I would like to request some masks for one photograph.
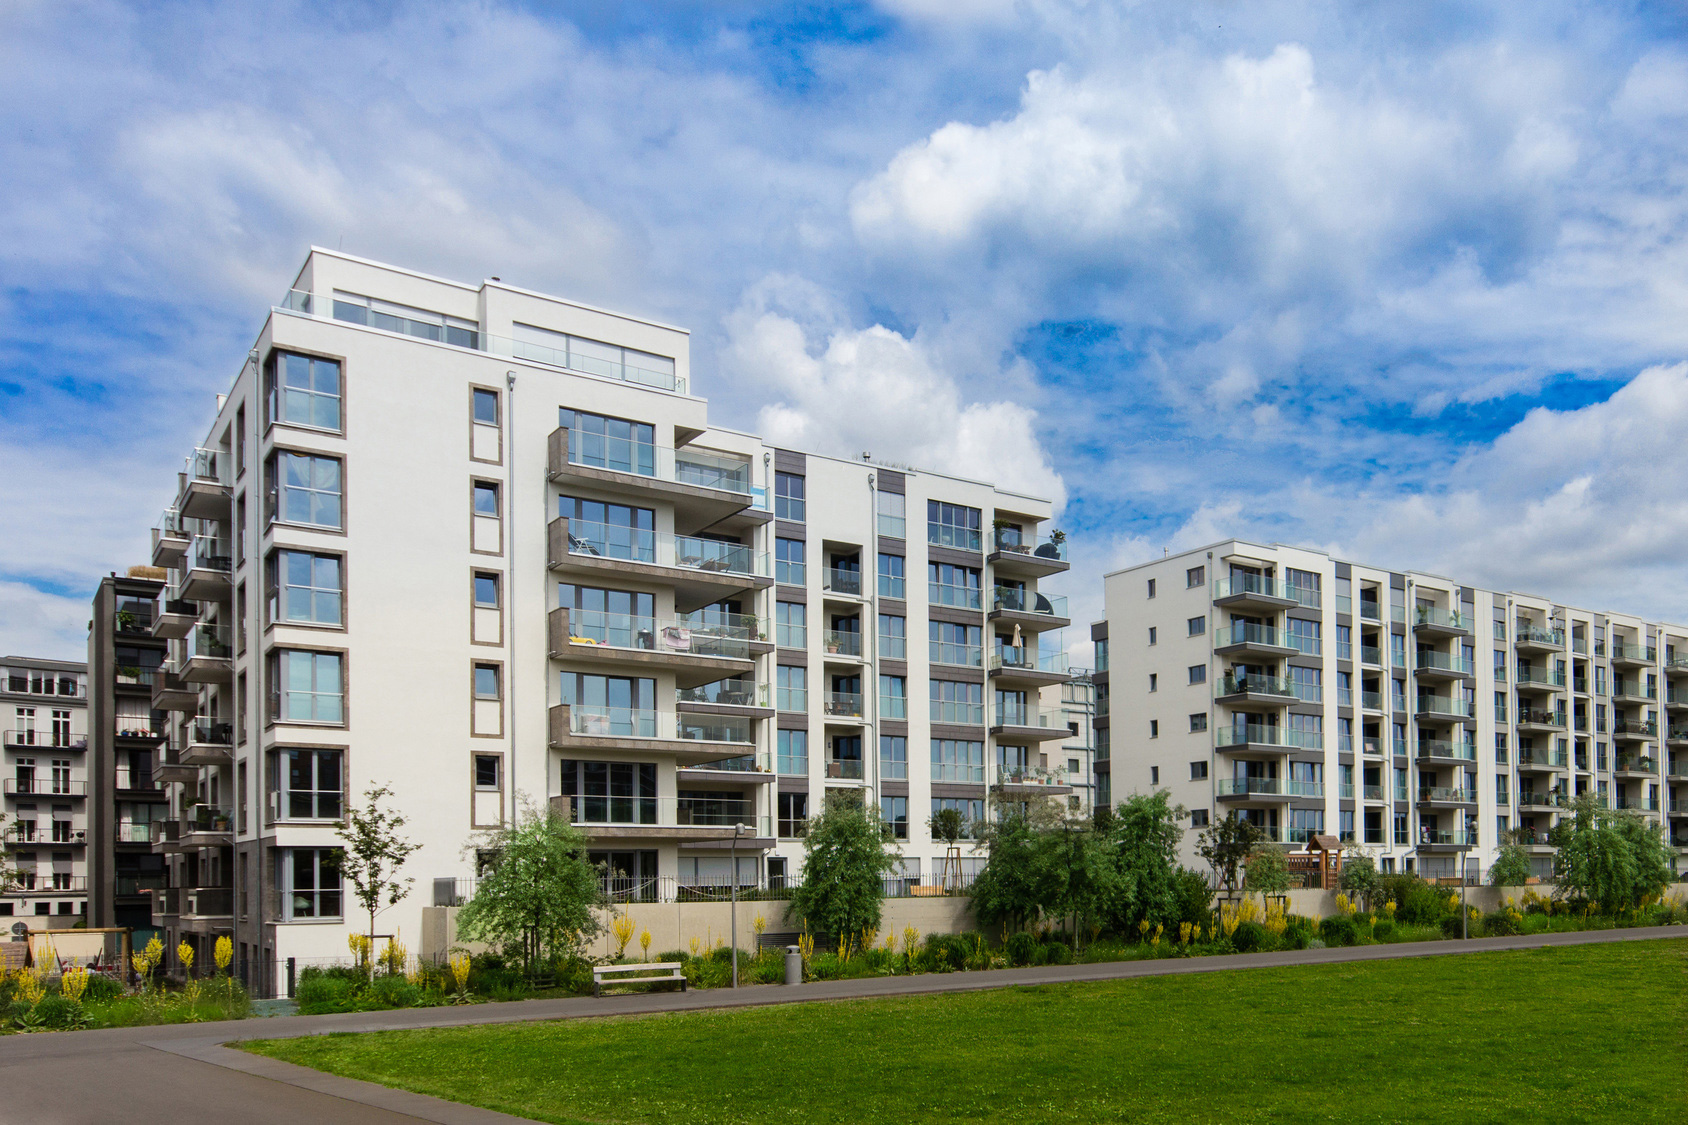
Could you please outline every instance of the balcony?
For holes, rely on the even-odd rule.
[[[1460,656],[1422,648],[1417,650],[1415,673],[1422,680],[1464,680],[1474,677],[1474,667],[1472,662]]]
[[[1286,657],[1300,654],[1300,649],[1293,644],[1289,635],[1271,626],[1246,623],[1237,623],[1215,627],[1213,636],[1214,652],[1220,655],[1256,655],[1266,657]]]
[[[1216,580],[1213,584],[1213,604],[1221,608],[1241,610],[1254,609],[1273,614],[1282,609],[1298,607],[1299,602],[1294,591],[1283,581],[1273,578],[1237,572],[1230,577]]]
[[[1004,703],[995,706],[991,720],[990,732],[1000,740],[1011,742],[1037,742],[1064,739],[1072,734],[1063,711],[1042,709],[1034,704],[1016,705]]]
[[[160,611],[152,623],[151,633],[155,638],[172,640],[186,637],[197,623],[199,608],[196,602],[171,598],[166,598]]]
[[[1562,731],[1566,729],[1567,723],[1566,713],[1562,710],[1548,710],[1525,707],[1519,707],[1516,720],[1519,731],[1536,730],[1551,730]]]
[[[1040,686],[1065,682],[1069,678],[1067,654],[1063,651],[1041,651],[1035,647],[999,645],[991,655],[988,671],[991,679],[1004,683],[1020,683]]]
[[[1616,810],[1649,813],[1656,813],[1660,811],[1660,802],[1656,796],[1627,797],[1615,797],[1611,806]]]
[[[10,884],[0,882],[0,895],[11,896],[43,896],[85,893],[87,889],[87,876],[40,870],[18,873],[18,881]]]
[[[1688,709],[1688,690],[1668,690],[1664,701],[1667,708],[1671,710],[1681,710]]]
[[[1362,785],[1361,800],[1372,802],[1379,802],[1386,801],[1384,787],[1380,785]]]
[[[678,688],[689,688],[730,677],[741,678],[754,675],[755,667],[751,652],[752,631],[726,624],[696,626],[680,620],[667,620],[628,614],[558,607],[548,614],[548,646],[550,659],[584,663],[650,674],[659,669],[673,671]]]
[[[1475,704],[1467,701],[1421,692],[1417,697],[1415,708],[1415,719],[1421,723],[1461,723],[1467,725],[1475,725]]]
[[[1663,668],[1667,675],[1676,676],[1688,675],[1688,656],[1676,655],[1670,655],[1663,662]]]
[[[1220,779],[1216,784],[1216,796],[1222,800],[1244,800],[1255,801],[1276,798],[1286,800],[1294,798],[1319,799],[1324,797],[1325,787],[1322,782],[1309,782],[1275,778],[1252,777],[1234,778]]]
[[[823,694],[823,703],[826,722],[830,724],[859,725],[865,723],[865,709],[864,696],[860,693],[838,692],[829,691]]]
[[[230,597],[232,560],[226,541],[209,536],[197,535],[192,541],[189,551],[178,568],[178,585],[175,591],[179,599],[194,601],[225,601]]]
[[[1359,615],[1362,620],[1376,622],[1382,622],[1380,602],[1362,597],[1359,604],[1360,610]]]
[[[1627,704],[1648,704],[1657,702],[1657,692],[1656,687],[1643,685],[1629,680],[1620,679],[1613,684],[1612,696],[1613,702]]]
[[[1551,811],[1568,806],[1569,799],[1564,792],[1557,790],[1540,791],[1524,790],[1519,793],[1518,800],[1520,811],[1528,810],[1537,811]]]
[[[830,780],[844,780],[859,781],[864,779],[864,762],[857,758],[839,758],[828,755],[823,761],[826,777]]]
[[[1477,760],[1474,744],[1468,741],[1445,740],[1420,738],[1417,745],[1416,759],[1430,764],[1439,764],[1460,765],[1473,763]]]
[[[197,448],[187,457],[185,470],[181,478],[181,488],[175,508],[182,519],[227,521],[230,515],[232,474],[229,453],[220,449]]]
[[[659,840],[724,845],[733,838],[735,825],[743,825],[751,831],[738,837],[738,847],[745,849],[768,848],[774,844],[771,818],[757,815],[754,801],[695,797],[621,797],[562,795],[550,797],[550,809],[568,818],[570,823],[594,840]]]
[[[1563,771],[1569,767],[1568,753],[1561,749],[1550,749],[1533,748],[1518,751],[1517,763],[1519,770],[1540,771]]]
[[[997,573],[1033,577],[1042,577],[1066,571],[1069,567],[1065,537],[1025,540],[1019,532],[1009,529],[996,529],[992,534],[992,550],[987,559]]]
[[[1292,730],[1279,725],[1234,723],[1228,727],[1222,726],[1215,731],[1215,748],[1222,752],[1274,752],[1281,753],[1298,750],[1324,750],[1323,733]]]
[[[1688,817],[1688,799],[1671,800],[1667,804],[1667,810],[1672,817]]]
[[[1613,666],[1645,666],[1655,664],[1657,660],[1657,649],[1653,646],[1647,646],[1622,643],[1613,640],[1610,658]]]
[[[192,712],[197,710],[199,705],[199,685],[186,683],[174,672],[160,669],[154,674],[152,686],[152,707],[156,710],[178,712]]]
[[[993,588],[991,608],[987,618],[992,622],[1020,625],[1024,631],[1041,632],[1064,628],[1069,624],[1067,598],[1063,596],[1050,596],[1034,591],[998,585]]]
[[[1431,606],[1418,606],[1415,611],[1413,626],[1415,634],[1421,636],[1467,637],[1472,635],[1472,619],[1463,613]]]
[[[233,891],[231,887],[198,887],[182,889],[180,896],[180,916],[184,929],[202,933],[229,929],[233,911]]]
[[[723,707],[748,708],[771,713],[756,717],[771,717],[773,705],[770,701],[769,685],[747,677],[724,679],[701,685],[678,689],[676,695],[677,703],[682,709]],[[802,710],[807,708],[799,707],[793,709]]]
[[[1566,678],[1563,671],[1535,667],[1528,665],[1521,665],[1516,669],[1515,688],[1521,692],[1560,692],[1566,688]]]
[[[82,752],[87,751],[87,737],[79,734],[65,739],[55,740],[50,730],[6,730],[0,733],[0,739],[6,749],[34,750],[49,751],[53,753]]]
[[[682,767],[677,774],[679,785],[757,785],[771,783],[778,779],[765,752],[714,762],[706,766]]]
[[[232,651],[229,628],[222,626],[202,623],[197,625],[182,641],[180,672],[182,681],[192,683],[228,683],[232,678]]]
[[[1634,740],[1653,739],[1658,738],[1658,723],[1654,720],[1616,719],[1611,726],[1614,739]]]
[[[1058,796],[1072,793],[1065,769],[1034,766],[998,766],[996,787],[1008,796]]]
[[[1649,756],[1638,756],[1618,755],[1614,761],[1613,766],[1614,776],[1620,776],[1650,779],[1657,779],[1659,772],[1659,763],[1657,759]]]
[[[864,658],[864,635],[858,631],[836,630],[826,630],[823,635],[825,655],[828,663],[860,663]]]
[[[1681,748],[1688,745],[1688,726],[1670,726],[1667,731],[1667,741],[1672,747]]]
[[[648,710],[619,707],[593,707],[556,704],[548,712],[548,742],[553,748],[566,751],[598,753],[612,751],[640,754],[658,753],[674,755],[678,765],[697,765],[743,756],[754,751],[754,723],[750,717]]]
[[[1565,641],[1563,630],[1543,627],[1521,620],[1516,625],[1514,644],[1515,649],[1520,652],[1542,652],[1563,650]]]
[[[1422,851],[1462,850],[1479,846],[1479,834],[1473,830],[1441,830],[1421,828],[1418,841],[1418,848]]]
[[[1226,673],[1216,688],[1215,697],[1217,702],[1232,705],[1250,703],[1281,706],[1295,703],[1298,699],[1293,683],[1288,678],[1261,674],[1242,674]]]
[[[601,524],[560,517],[548,524],[548,558],[550,568],[559,572],[588,575],[601,581],[631,580],[656,582],[673,588],[677,613],[686,614],[748,590],[767,588],[773,584],[768,555],[746,545],[662,534],[647,530]]]
[[[227,846],[232,844],[232,811],[227,805],[196,804],[190,806],[177,823],[176,839],[168,842],[165,851],[184,851],[198,848]]]
[[[178,761],[183,765],[196,767],[226,764],[232,760],[232,724],[213,718],[199,718],[186,725],[184,732],[185,743],[181,748]]]
[[[576,431],[560,426],[548,436],[548,472],[552,482],[580,484],[592,490],[635,498],[643,501],[660,500],[672,504],[678,533],[692,534],[738,516],[737,522],[766,523],[773,518],[766,505],[765,490],[752,487],[754,464],[747,458],[728,453],[683,447],[673,448]]]
[[[183,520],[175,509],[166,509],[161,515],[158,525],[152,529],[152,564],[156,567],[165,568],[174,567],[188,550],[191,534],[186,528]]]
[[[1418,791],[1417,804],[1419,808],[1444,808],[1470,806],[1475,806],[1477,802],[1477,794],[1476,790],[1451,787],[1421,786]]]
[[[62,780],[53,778],[14,778],[3,779],[3,792],[6,797],[36,797],[60,800],[81,799],[87,797],[87,783],[83,781]]]

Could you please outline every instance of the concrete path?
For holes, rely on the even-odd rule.
[[[873,978],[810,984],[550,1000],[200,1024],[0,1037],[0,1085],[9,1109],[27,1108],[26,1120],[37,1125],[98,1125],[117,1120],[187,1121],[216,1120],[254,1125],[391,1125],[415,1121],[465,1125],[518,1122],[522,1119],[314,1071],[223,1047],[235,1040],[728,1008],[808,1001],[906,995],[1259,968],[1340,963],[1665,938],[1688,938],[1688,927],[1673,926],[1464,941],[1445,941],[1273,953]]]

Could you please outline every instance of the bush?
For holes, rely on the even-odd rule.
[[[1373,937],[1379,942],[1392,940],[1395,933],[1396,927],[1394,922],[1386,918],[1378,920],[1373,928]]]
[[[1031,964],[1038,945],[1036,939],[1029,933],[1022,931],[1010,935],[1004,943],[1004,950],[1011,965],[1020,966]]]
[[[1066,944],[1048,943],[1046,947],[1048,964],[1055,965],[1065,965],[1072,964],[1074,960],[1073,952],[1070,946]]]
[[[423,999],[423,991],[400,976],[389,975],[376,978],[367,993],[366,1000],[382,1008],[401,1008],[417,1006]]]
[[[1320,925],[1320,935],[1326,946],[1352,946],[1357,944],[1359,937],[1358,928],[1353,918],[1345,914],[1324,918]]]
[[[352,980],[340,975],[321,972],[314,973],[308,969],[297,982],[295,992],[300,1014],[311,1015],[350,1011],[354,1002],[357,986]]]
[[[1308,940],[1307,949],[1322,949],[1326,948],[1326,943],[1318,938]]]
[[[93,1003],[108,1002],[116,999],[124,994],[123,986],[116,980],[102,973],[91,973],[88,978],[87,985],[82,998],[84,1003]]]
[[[57,994],[50,993],[45,995],[34,1006],[33,1013],[48,1028],[60,1029],[72,1026],[80,1012],[80,1006]]]
[[[1200,872],[1180,867],[1173,877],[1173,906],[1176,916],[1169,929],[1174,930],[1181,921],[1197,925],[1207,925],[1211,920],[1211,911],[1213,892],[1206,875]]]
[[[1431,885],[1415,874],[1398,873],[1381,877],[1379,890],[1382,901],[1393,901],[1397,908],[1396,921],[1416,925],[1437,925],[1448,912],[1446,891]]]
[[[1484,936],[1512,936],[1519,933],[1519,926],[1510,909],[1504,908],[1484,916],[1482,920],[1481,931]]]
[[[778,984],[784,981],[783,954],[768,955],[765,951],[764,955],[758,957],[750,966],[748,978],[751,983],[768,984]]]
[[[1246,953],[1266,950],[1274,945],[1273,935],[1261,924],[1254,922],[1242,922],[1237,927],[1231,939],[1234,947],[1240,952]]]
[[[660,953],[653,958],[653,963],[684,963],[691,957],[686,950],[671,950]]]
[[[701,957],[687,960],[683,965],[682,972],[690,987],[705,988],[729,987],[731,980],[731,968],[729,963]],[[837,959],[835,954],[817,954],[811,961],[811,968],[817,979],[833,979],[837,972],[830,976],[822,976],[819,967],[823,961],[829,961],[836,967]]]

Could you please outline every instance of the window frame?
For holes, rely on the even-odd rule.
[[[806,475],[785,472],[776,470],[774,484],[775,518],[801,523],[806,522]],[[795,491],[791,490],[795,481]]]
[[[339,822],[345,818],[345,751],[340,748],[285,746],[276,749],[276,789],[280,798],[276,820],[292,822]],[[296,789],[293,785],[295,756],[303,756],[309,759],[312,788]],[[337,788],[327,789],[322,786],[323,761],[331,755],[334,761],[333,773]],[[326,794],[332,794],[340,811],[330,814],[321,813],[321,802]],[[295,794],[305,794],[312,811],[301,814],[294,811]]]
[[[266,432],[270,427],[281,426],[316,433],[344,436],[346,432],[346,365],[344,357],[287,348],[273,348],[266,358],[262,399]],[[313,422],[303,422],[281,417],[280,405],[286,401],[286,385],[280,369],[283,358],[303,359],[309,365],[312,387],[302,392],[311,399],[313,418],[318,397],[334,400],[337,416],[337,426],[326,427]],[[318,363],[335,367],[338,390],[332,394],[315,390],[315,368]]]
[[[275,446],[266,460],[266,527],[278,525],[334,534],[346,535],[348,483],[349,476],[345,458],[339,455]],[[338,495],[337,524],[328,524],[296,520],[285,517],[284,493],[295,490],[312,495]],[[288,485],[284,483],[286,458],[298,458],[311,462],[310,477],[314,481],[316,473],[315,463],[319,461],[331,462],[337,467],[339,492],[335,493],[314,487]]]
[[[302,725],[322,727],[347,727],[349,720],[348,689],[349,673],[347,651],[289,647],[276,647],[266,655],[268,710],[267,725]],[[293,694],[307,695],[313,700],[312,711],[316,711],[315,700],[325,697],[337,698],[339,702],[338,719],[298,718],[286,714],[288,698]],[[294,693],[282,682],[289,674],[289,657],[296,656],[309,656],[312,661],[312,691]],[[339,689],[337,693],[315,690],[319,660],[333,658],[339,667]]]
[[[273,546],[265,559],[265,627],[279,625],[345,631],[347,627],[345,560],[344,553],[316,551],[288,546]],[[333,562],[337,568],[338,585],[332,589],[337,599],[339,620],[332,622],[318,620],[314,617],[303,619],[286,616],[289,603],[288,590],[310,591],[309,598],[314,615],[317,601],[329,588],[315,586],[318,564],[326,560]],[[285,556],[302,556],[310,559],[312,586],[298,586],[286,580]]]
[[[284,870],[282,880],[285,908],[283,921],[290,923],[297,922],[341,924],[345,918],[345,891],[343,877],[332,864],[333,848],[287,848],[282,851]],[[309,888],[301,889],[298,884],[299,858],[306,854],[310,854],[314,878]],[[315,906],[312,912],[304,914],[298,913],[298,899],[301,895],[308,896]],[[325,895],[334,895],[338,908],[331,913],[324,910],[322,900]],[[332,876],[332,890],[328,879],[324,876]]]

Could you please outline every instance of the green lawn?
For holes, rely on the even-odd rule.
[[[711,1012],[270,1040],[244,1044],[249,1050],[319,1069],[551,1122],[804,1122],[1429,1121],[1688,1121],[1688,939],[1271,969]]]

